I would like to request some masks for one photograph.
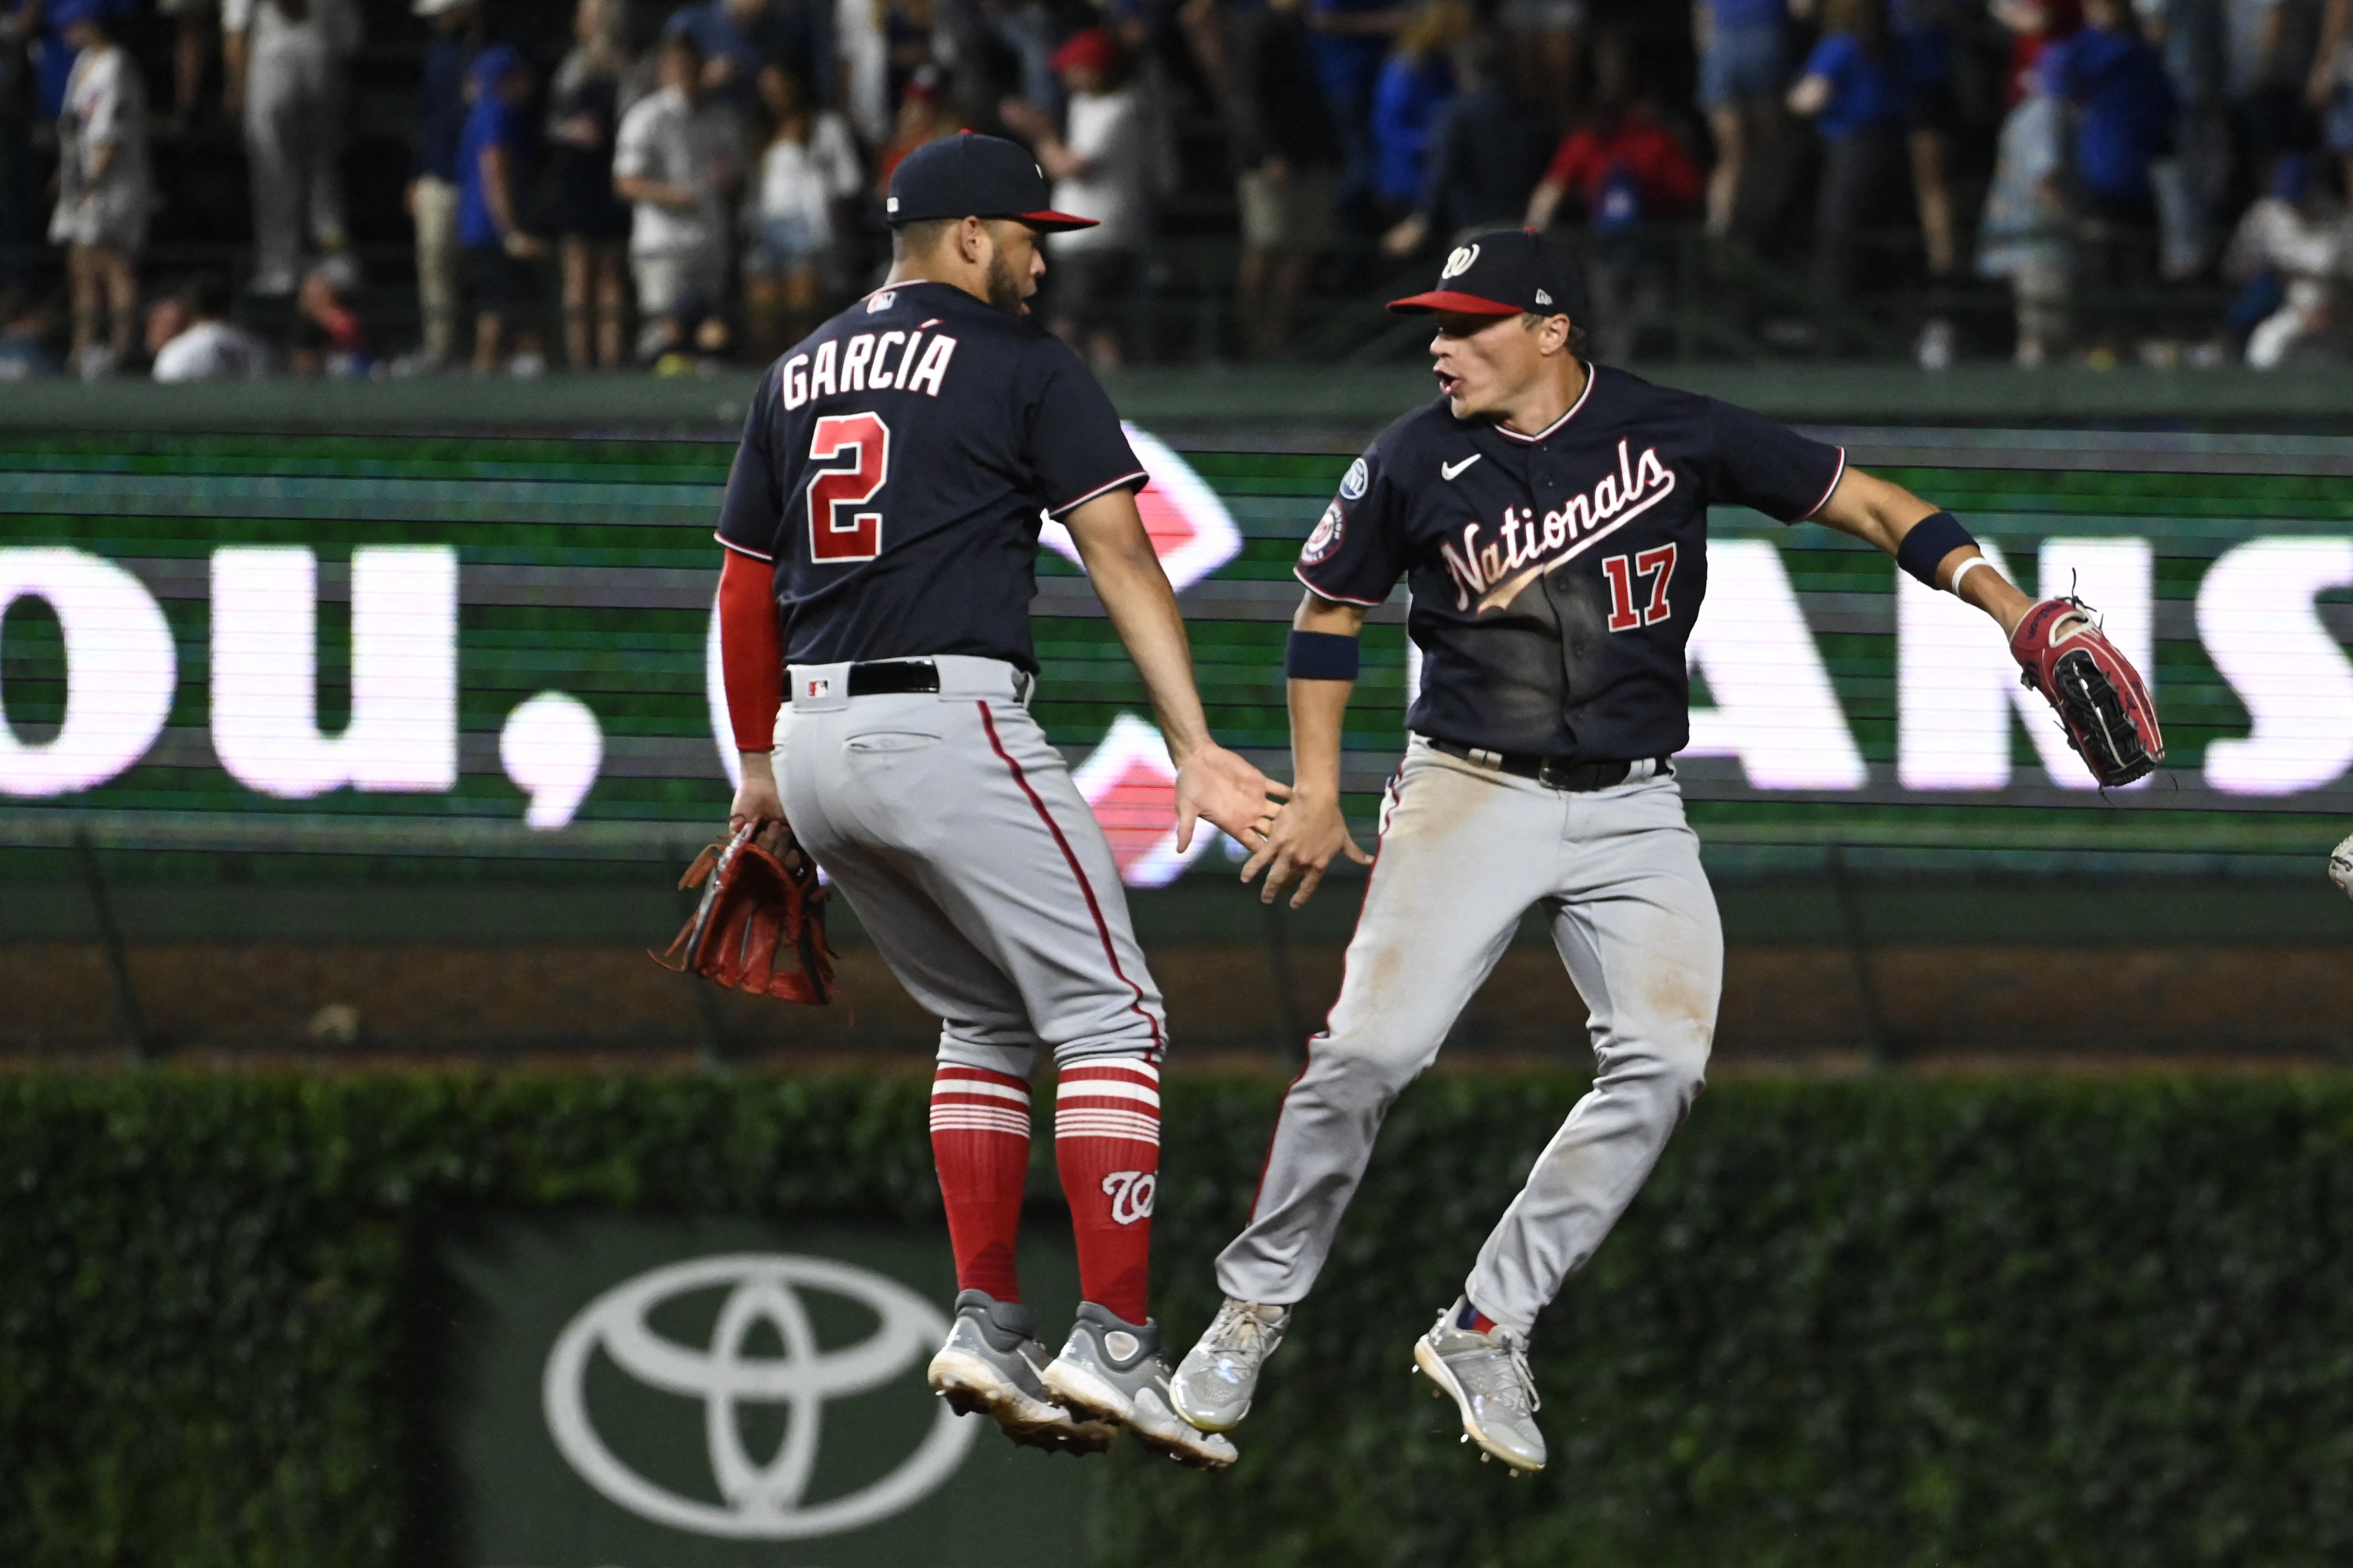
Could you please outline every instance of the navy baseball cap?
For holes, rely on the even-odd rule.
[[[1540,316],[1564,314],[1581,325],[1588,311],[1587,295],[1576,263],[1564,248],[1528,230],[1499,230],[1480,235],[1451,250],[1435,289],[1389,302],[1388,310],[1399,313],[1458,312],[1503,316],[1527,311]]]
[[[1041,231],[1057,232],[1095,226],[1098,221],[1050,210],[1048,183],[1029,152],[1011,141],[968,132],[928,142],[909,153],[892,172],[886,200],[886,219],[892,226],[969,216],[1018,220]]]

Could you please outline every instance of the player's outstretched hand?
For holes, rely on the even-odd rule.
[[[1178,766],[1176,786],[1178,853],[1187,850],[1198,818],[1205,818],[1254,852],[1267,842],[1267,828],[1282,809],[1280,803],[1290,795],[1290,786],[1268,779],[1260,769],[1234,752],[1212,742],[1203,745]]]
[[[1333,858],[1343,853],[1359,865],[1369,865],[1373,858],[1355,842],[1349,834],[1336,797],[1294,795],[1275,817],[1270,833],[1241,870],[1240,879],[1247,884],[1264,868],[1261,901],[1271,905],[1283,887],[1295,880],[1300,885],[1290,902],[1293,909],[1303,907],[1314,894]]]

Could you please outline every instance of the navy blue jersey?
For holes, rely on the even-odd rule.
[[[1455,419],[1442,399],[1398,419],[1355,464],[1304,547],[1295,572],[1308,588],[1333,601],[1377,605],[1403,575],[1411,592],[1409,633],[1424,653],[1421,692],[1407,719],[1414,731],[1469,746],[1590,763],[1672,754],[1689,742],[1687,641],[1706,587],[1705,522],[1710,504],[1745,504],[1787,522],[1809,517],[1826,500],[1843,471],[1844,453],[1748,411],[1596,365],[1578,401],[1546,432],[1524,437],[1486,418]]]
[[[999,658],[1036,672],[1029,619],[1041,514],[1059,515],[1104,492],[1146,481],[1107,395],[1069,348],[1027,319],[1008,315],[953,286],[924,281],[879,291],[836,317],[769,368],[755,393],[723,504],[718,537],[728,548],[773,564],[786,662],[807,664],[940,655]]]

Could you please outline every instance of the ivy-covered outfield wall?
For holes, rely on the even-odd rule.
[[[1404,1097],[1325,1279],[1279,1358],[1228,1477],[1115,1458],[1098,1552],[1105,1564],[2322,1564],[2353,1555],[2353,1087],[2336,1081],[2187,1077],[2110,1081],[1733,1083],[1708,1093],[1619,1235],[1539,1327],[1537,1365],[1555,1463],[1531,1482],[1473,1463],[1406,1368],[1409,1340],[1455,1289],[1478,1237],[1581,1085],[1567,1078],[1436,1078]],[[0,1562],[19,1568],[124,1564],[257,1568],[432,1568],[415,1506],[431,1458],[417,1424],[422,1314],[410,1300],[437,1226],[469,1212],[575,1209],[909,1218],[934,1212],[922,1079],[146,1074],[0,1077]],[[1215,1307],[1206,1262],[1248,1203],[1277,1088],[1264,1081],[1171,1083],[1158,1223],[1159,1312],[1181,1342]]]

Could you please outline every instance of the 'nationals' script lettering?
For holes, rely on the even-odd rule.
[[[1675,476],[1651,447],[1633,457],[1628,439],[1618,442],[1618,471],[1603,475],[1587,492],[1570,497],[1561,507],[1538,518],[1532,507],[1507,508],[1495,538],[1481,543],[1482,523],[1463,524],[1459,551],[1453,543],[1441,543],[1440,552],[1458,591],[1457,610],[1469,608],[1475,598],[1480,614],[1508,605],[1530,582],[1568,563],[1663,500],[1675,487]]]

